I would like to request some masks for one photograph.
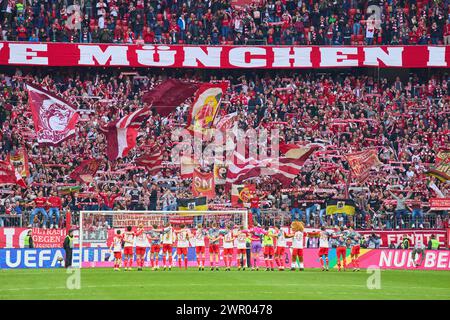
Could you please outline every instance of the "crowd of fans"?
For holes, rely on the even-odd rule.
[[[1,35],[3,40],[14,41],[29,41],[113,43],[216,44],[316,45],[385,44],[397,45],[434,44],[450,44],[450,30],[448,0],[389,0],[367,1],[345,0],[280,0],[238,1],[234,4],[229,0],[126,0],[85,0],[81,1],[63,0],[44,1],[38,0],[4,0],[1,12]],[[235,5],[241,3],[246,5]]]
[[[429,211],[428,198],[438,197],[429,184],[434,183],[444,196],[448,196],[449,185],[426,174],[427,169],[434,164],[437,153],[450,147],[450,119],[448,74],[427,77],[414,74],[393,78],[376,78],[366,73],[328,73],[304,72],[293,74],[286,71],[234,73],[183,71],[147,71],[138,73],[123,73],[119,70],[44,69],[31,71],[17,70],[0,74],[0,161],[21,147],[26,149],[31,174],[26,178],[27,189],[9,185],[0,188],[0,225],[12,225],[56,227],[64,225],[67,211],[71,211],[74,224],[80,209],[91,210],[175,210],[179,198],[192,197],[190,179],[180,179],[180,166],[172,165],[171,150],[175,143],[171,138],[172,129],[186,125],[189,100],[165,118],[155,112],[141,127],[136,147],[125,157],[112,162],[106,160],[106,140],[99,127],[142,106],[141,97],[146,90],[168,77],[203,81],[230,80],[230,86],[223,100],[219,117],[237,111],[239,128],[277,127],[284,142],[300,144],[318,143],[324,146],[306,162],[301,173],[288,188],[269,176],[256,177],[252,182],[256,184],[258,193],[251,203],[253,218],[260,223],[288,223],[292,219],[302,219],[310,226],[351,224],[359,228],[442,228],[448,225],[448,213],[444,211]],[[36,142],[32,117],[27,101],[26,81],[42,86],[78,107],[81,117],[74,136],[55,147],[40,145]],[[376,146],[382,166],[363,183],[351,181],[348,196],[354,200],[357,210],[354,217],[342,215],[330,216],[325,215],[325,200],[345,197],[349,168],[342,155]],[[142,169],[134,166],[134,159],[155,142],[164,147],[163,158],[164,167],[159,174],[152,176]],[[104,159],[92,183],[82,184],[70,179],[69,175],[82,160],[94,157]],[[210,201],[211,208],[230,208],[230,190],[217,184],[215,198]]]

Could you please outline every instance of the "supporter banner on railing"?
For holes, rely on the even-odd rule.
[[[141,67],[203,68],[265,68],[269,69],[286,68],[319,68],[342,67],[397,67],[408,68],[449,67],[450,57],[450,48],[446,46],[428,46],[424,45],[410,46],[222,46],[158,45],[95,44],[67,43],[42,43],[0,42],[0,65],[64,66],[101,66],[114,67],[118,66]]]
[[[450,270],[450,251],[446,250],[426,250],[425,254],[422,259],[421,255],[417,255],[413,261],[412,250],[365,249],[361,249],[361,253],[359,259],[359,264],[361,268],[376,267],[383,269],[408,269],[431,270]],[[64,267],[64,258],[65,254],[63,249],[0,249],[0,269],[25,268],[60,268]],[[107,247],[103,248],[89,248],[83,249],[83,267],[113,267],[113,256]],[[306,268],[319,268],[321,267],[318,257],[318,249],[304,249],[304,264]],[[197,266],[196,259],[195,248],[191,247],[188,251],[188,256],[189,266]],[[330,249],[329,254],[329,264],[330,268],[336,268],[337,262],[335,249]],[[73,255],[73,266],[78,266],[80,262],[80,255],[78,250],[74,250]],[[290,268],[291,255],[290,250],[287,250],[283,259],[284,264]],[[146,267],[150,267],[150,259],[149,250],[148,248],[144,258]],[[347,251],[347,264],[348,268],[353,268],[350,255],[350,248]],[[175,264],[177,258],[176,249],[174,248],[172,253]],[[219,266],[224,266],[221,248]],[[205,253],[205,261],[209,261],[208,249]],[[162,255],[161,251],[159,257],[161,266]],[[258,265],[264,265],[261,258]],[[235,264],[236,256],[235,255],[232,260]]]
[[[431,198],[429,201],[431,210],[450,210],[450,198]]]
[[[61,248],[64,240],[66,236],[66,229],[54,229],[32,228],[4,228],[0,228],[0,248],[24,248],[24,239],[30,229],[32,232],[33,244],[35,248]]]
[[[368,231],[358,230],[359,233],[363,235],[370,235],[374,232],[381,240],[381,247],[389,247],[390,243],[397,247],[401,242],[404,236],[408,237],[412,247],[417,240],[421,240],[426,246],[430,239],[431,235],[435,235],[441,246],[443,249],[449,245],[447,237],[446,230],[415,230],[409,229],[407,230],[390,230],[376,231],[372,230]]]

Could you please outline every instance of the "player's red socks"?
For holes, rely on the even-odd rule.
[[[264,259],[266,268],[269,268],[269,263],[268,258],[266,258]]]
[[[182,269],[181,260],[181,258],[178,258],[178,265],[180,269]]]
[[[275,260],[275,264],[276,262],[277,267],[280,267],[280,262],[279,258],[276,257]]]
[[[273,270],[274,267],[274,264],[273,259],[270,259],[269,263],[270,261],[270,266]]]
[[[184,259],[184,265],[186,270],[187,270],[188,264],[188,259],[186,256]]]

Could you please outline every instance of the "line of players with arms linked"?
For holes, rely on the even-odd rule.
[[[201,271],[205,270],[205,254],[206,246],[205,239],[209,240],[208,248],[211,271],[219,270],[219,247],[221,242],[223,249],[223,260],[225,267],[225,271],[230,271],[233,263],[233,257],[235,252],[237,270],[244,270],[248,268],[247,249],[250,243],[251,270],[259,270],[261,253],[262,251],[266,271],[275,271],[274,264],[275,262],[279,271],[286,270],[287,258],[287,250],[291,250],[291,270],[304,270],[303,251],[306,237],[319,237],[319,250],[318,254],[322,267],[322,271],[329,271],[328,251],[330,247],[336,247],[337,263],[338,271],[346,270],[347,266],[346,256],[347,248],[351,248],[351,263],[354,271],[359,271],[360,235],[351,228],[347,229],[343,227],[336,231],[330,231],[322,227],[320,231],[306,232],[303,223],[299,221],[293,221],[288,232],[277,226],[262,228],[258,226],[246,229],[242,226],[234,226],[230,224],[223,228],[218,228],[214,222],[208,229],[199,224],[194,231],[184,225],[176,229],[168,222],[161,228],[156,225],[146,231],[142,223],[134,230],[129,225],[124,232],[117,230],[110,248],[114,255],[114,269],[118,271],[123,266],[125,271],[132,270],[131,266],[134,262],[133,249],[135,250],[137,270],[141,271],[144,266],[144,258],[147,248],[150,247],[150,267],[156,271],[160,266],[160,253],[162,249],[162,270],[171,270],[173,263],[172,250],[176,247],[178,267],[188,269],[188,247],[195,246],[198,269]]]

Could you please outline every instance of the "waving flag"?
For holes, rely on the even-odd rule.
[[[349,154],[345,156],[348,163],[353,173],[359,181],[363,181],[368,177],[371,168],[379,166],[383,164],[379,161],[376,149],[369,149],[359,152]]]
[[[438,179],[442,182],[445,182],[450,180],[450,153],[447,151],[443,152],[439,152],[436,156],[436,161],[435,165],[426,172],[429,175],[434,177]]]
[[[83,160],[79,166],[70,174],[70,178],[75,180],[80,181],[87,183],[92,182],[95,175],[100,165],[101,160],[95,159],[89,159],[87,160]]]
[[[118,158],[125,157],[132,148],[135,147],[139,127],[149,117],[151,112],[150,107],[146,107],[137,110],[118,120],[112,122],[101,128],[102,131],[106,134],[107,144],[107,156],[110,161],[115,160]]]
[[[6,185],[10,184],[22,186],[20,187],[25,188],[27,187],[25,182],[21,175],[20,175],[11,163],[6,161],[0,161],[0,185]]]
[[[205,173],[201,172],[197,169],[194,169],[192,185],[192,192],[195,197],[200,196],[205,196],[210,199],[215,197],[215,185],[214,174],[213,172]]]
[[[198,83],[184,81],[176,79],[168,79],[163,82],[144,94],[142,100],[153,107],[160,116],[167,116],[188,98],[192,97],[199,87]]]
[[[228,165],[227,179],[227,183],[237,183],[247,179],[257,177],[262,175],[271,176],[279,181],[284,185],[288,184],[300,173],[301,169],[305,162],[313,152],[320,147],[313,145],[309,146],[295,147],[299,150],[295,153],[295,157],[291,155],[293,157],[282,156],[275,158],[268,158],[260,160],[257,160],[253,158],[247,158],[235,150],[233,157],[233,161]]]
[[[218,120],[215,126],[218,130],[225,131],[232,128],[234,125],[238,114],[237,112],[233,112],[222,117]]]
[[[135,161],[137,165],[145,167],[149,174],[154,175],[161,171],[162,167],[162,163],[163,157],[161,148],[155,144],[153,149],[154,151],[152,154],[144,154],[139,157]]]
[[[234,185],[233,183],[232,187],[231,196],[231,200],[233,207],[243,207],[247,205],[247,207],[252,197],[256,192],[256,187],[254,184],[242,185]]]
[[[22,177],[28,177],[30,174],[29,170],[28,155],[25,148],[23,147],[18,149],[17,149],[9,154],[7,158],[7,161],[11,162]]]
[[[76,108],[72,106],[67,102],[43,89],[27,84],[26,87],[28,91],[29,104],[31,109],[34,124],[38,143],[44,143],[56,145],[60,143],[75,133],[75,127],[79,117]]]
[[[200,131],[211,127],[218,111],[222,97],[224,96],[228,87],[228,82],[221,82],[219,83],[203,83],[198,90],[194,102],[189,111],[187,127],[191,130],[196,131]]]

